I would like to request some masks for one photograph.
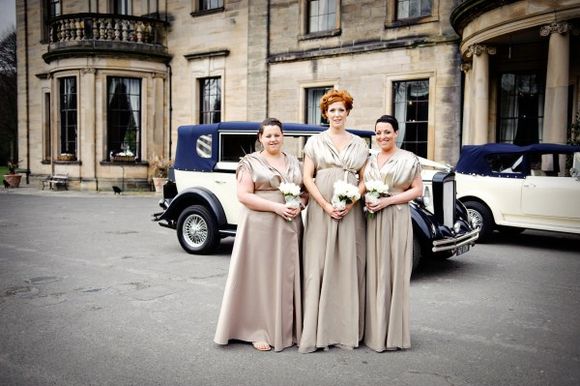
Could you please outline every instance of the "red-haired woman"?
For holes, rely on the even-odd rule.
[[[346,120],[353,106],[353,97],[345,90],[328,90],[321,100],[320,105],[322,114],[329,122],[329,129],[311,137],[306,144],[303,174],[304,184],[311,198],[308,209],[303,242],[303,311],[304,317],[302,338],[299,345],[299,352],[312,352],[320,348],[325,349],[333,345],[348,348],[358,347],[364,329],[364,308],[365,222],[360,204],[354,201],[343,208],[332,205],[334,183],[342,180],[356,186],[360,194],[365,190],[360,173],[368,157],[368,146],[363,139],[346,131]]]

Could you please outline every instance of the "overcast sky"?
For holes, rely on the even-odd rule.
[[[0,0],[0,36],[2,36],[13,27],[15,27],[16,22],[15,19],[15,0]]]

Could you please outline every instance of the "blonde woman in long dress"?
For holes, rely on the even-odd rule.
[[[380,198],[377,202],[366,202],[366,208],[376,215],[367,219],[367,250],[365,344],[372,349],[380,352],[387,350],[406,349],[411,347],[409,325],[409,299],[410,279],[412,268],[413,232],[409,205],[410,201],[422,195],[423,189],[419,159],[412,152],[397,148],[398,124],[396,119],[388,114],[378,118],[375,126],[376,140],[380,148],[380,152],[370,157],[364,172],[364,181],[379,180],[388,185],[389,196]]]
[[[358,347],[364,329],[364,301],[365,225],[360,202],[348,204],[345,209],[336,209],[331,203],[334,182],[344,180],[358,187],[361,194],[364,189],[361,172],[368,155],[368,146],[363,139],[346,131],[346,120],[352,108],[353,99],[346,90],[330,90],[320,100],[321,113],[329,120],[329,129],[311,137],[305,147],[304,174],[304,184],[309,193],[310,199],[307,215],[303,245],[303,307],[304,318],[302,338],[299,345],[299,351],[305,353],[335,345],[346,348]]]
[[[214,340],[216,344],[225,345],[232,339],[251,342],[257,350],[266,351],[273,347],[276,352],[299,342],[301,330],[300,246],[302,229],[301,208],[286,207],[284,196],[278,189],[282,182],[302,184],[300,165],[295,157],[282,152],[283,138],[282,123],[272,117],[262,122],[258,136],[264,150],[247,155],[240,161],[236,172],[237,182],[237,196],[242,205],[237,235],[234,243],[228,276]]]

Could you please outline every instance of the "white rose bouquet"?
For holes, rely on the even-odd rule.
[[[331,201],[331,203],[335,209],[341,210],[345,209],[346,205],[356,201],[360,199],[360,195],[358,187],[341,180],[338,181],[333,184],[334,192]]]
[[[379,180],[371,180],[364,183],[367,191],[365,195],[365,200],[371,203],[377,202],[380,197],[388,196],[388,185]],[[367,210],[367,215],[370,219],[375,217],[375,213],[371,210]]]
[[[301,191],[300,186],[293,183],[282,182],[279,187],[279,191],[280,190],[284,196],[286,204],[286,206],[292,208],[296,208],[300,207],[301,202],[300,201],[300,195]]]

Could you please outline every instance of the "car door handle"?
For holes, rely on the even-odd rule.
[[[535,184],[531,183],[527,183],[523,184],[523,188],[524,187],[528,188],[527,187],[535,188],[536,186]]]
[[[226,182],[227,181],[219,180],[214,180],[215,183],[220,184],[225,184]]]

